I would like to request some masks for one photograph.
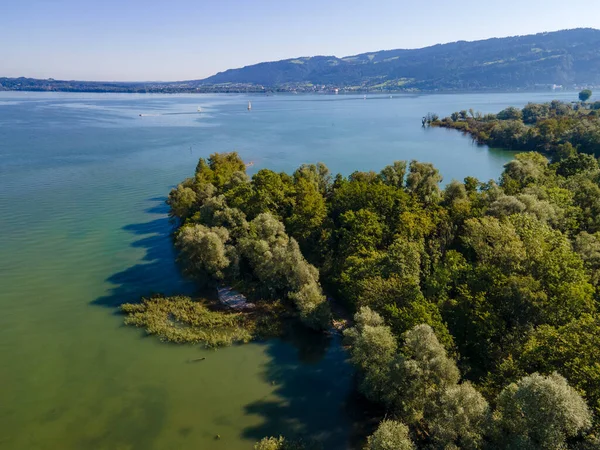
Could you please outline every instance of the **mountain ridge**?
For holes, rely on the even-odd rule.
[[[221,72],[201,80],[201,84],[244,83],[261,84],[267,86],[282,85],[289,83],[337,84],[340,88],[350,86],[424,90],[439,89],[500,88],[530,87],[536,84],[561,84],[570,83],[593,84],[600,83],[600,49],[600,31],[589,27],[526,35],[470,41],[462,40],[415,49],[397,49],[363,53],[339,58],[335,56],[320,56],[291,58],[278,61],[264,62]]]
[[[329,55],[306,56],[259,63],[226,70],[203,79],[171,82],[101,82],[23,78],[0,78],[0,90],[68,91],[87,92],[208,92],[323,91],[406,91],[410,92],[492,90],[519,90],[560,85],[567,87],[600,86],[600,30],[592,28],[572,29],[525,35],[469,41],[462,40],[414,49],[381,50],[340,57]]]

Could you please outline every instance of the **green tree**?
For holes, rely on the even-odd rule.
[[[490,205],[486,213],[495,217],[500,218],[524,212],[527,207],[520,199],[515,196],[509,195],[502,195]]]
[[[588,89],[585,89],[580,92],[579,93],[579,100],[585,103],[592,95],[592,91]]]
[[[170,192],[166,203],[170,206],[170,210],[169,215],[172,217],[177,217],[184,220],[191,216],[196,206],[197,198],[196,192],[192,189],[181,184],[180,184]]]
[[[285,215],[288,210],[289,202],[287,197],[292,188],[292,184],[291,179],[283,174],[279,174],[267,169],[261,169],[252,178],[252,195],[248,200],[246,205],[239,205],[250,218],[255,217],[262,213],[270,213],[281,219]]]
[[[278,437],[266,437],[254,445],[254,450],[284,450],[286,441],[282,435]]]
[[[423,163],[416,161],[411,161],[409,167],[409,172],[406,183],[407,190],[418,198],[422,202],[425,204],[429,204],[437,202],[440,197],[440,192],[439,184],[442,180],[442,177],[437,169],[430,163]]]
[[[482,448],[485,434],[489,408],[487,401],[469,382],[447,388],[441,395],[438,401],[429,406],[432,410],[429,414],[429,427],[433,442],[439,445],[439,449],[458,448],[465,450],[476,450]]]
[[[246,167],[243,161],[240,157],[237,152],[231,152],[229,153],[217,153],[211,154],[207,160],[200,158],[196,168],[195,178],[197,183],[210,183],[219,188],[223,187],[230,179],[233,173],[238,172],[245,172]]]
[[[307,444],[301,441],[291,440],[281,436],[278,437],[266,437],[254,445],[254,450],[308,450],[311,448],[317,448],[317,445]]]
[[[244,213],[236,208],[230,208],[227,203],[224,196],[220,196],[212,197],[206,201],[193,218],[203,224],[210,227],[223,227],[228,230],[230,237],[237,238],[246,236],[249,226]]]
[[[524,346],[523,351],[518,357],[517,361],[508,360],[503,364],[502,373],[509,372],[524,373],[539,372],[543,374],[549,374],[558,369],[568,379],[569,383],[583,393],[596,414],[600,414],[600,360],[600,319],[596,316],[587,314],[561,327],[542,325],[533,332]]]
[[[497,118],[500,120],[521,120],[523,116],[523,113],[518,108],[512,107],[508,107],[497,114]]]
[[[539,306],[540,315],[542,322],[558,325],[567,323],[582,314],[594,311],[593,289],[580,256],[574,252],[569,239],[560,232],[530,216],[524,215],[514,215],[510,220],[524,245],[527,256],[524,263],[524,272],[534,274],[547,294],[547,300]]]
[[[575,237],[573,244],[575,250],[581,257],[590,274],[592,283],[596,286],[600,286],[600,231],[592,234],[583,231]]]
[[[368,252],[374,250],[380,245],[383,234],[383,226],[379,220],[377,214],[366,209],[362,209],[355,212],[351,210],[344,213],[340,216],[340,228],[338,232],[339,236],[340,246],[344,254],[348,255]]]
[[[325,196],[331,187],[331,175],[329,170],[325,164],[321,163],[315,164],[303,164],[294,172],[293,177],[295,183],[302,179],[316,184],[320,193]]]
[[[403,335],[404,341],[404,346],[390,373],[391,382],[389,388],[394,388],[394,395],[391,399],[400,416],[409,424],[415,424],[422,420],[427,418],[430,405],[434,404],[442,393],[448,388],[457,385],[460,375],[455,363],[452,359],[447,356],[446,351],[437,338],[431,327],[427,325],[419,325]]]
[[[582,231],[586,231],[590,233],[594,233],[600,230],[600,186],[595,182],[590,174],[581,174],[568,178],[566,185],[567,189],[573,193],[572,204],[578,208],[580,212],[579,221],[579,227]]]
[[[585,402],[575,390],[571,388],[563,377],[555,373],[548,376],[543,376],[536,373],[526,377],[506,387],[497,398],[497,406],[493,418],[497,428],[495,440],[499,448],[512,449],[527,449],[554,450],[567,448],[567,439],[575,436],[591,427],[591,414]]]
[[[395,187],[401,189],[404,185],[404,181],[406,173],[407,165],[406,161],[395,161],[393,165],[389,165],[384,168],[380,173],[380,177],[384,184]]]
[[[570,142],[568,142],[563,144],[559,144],[554,151],[552,158],[553,163],[559,162],[563,160],[577,155],[577,151]]]
[[[415,450],[416,448],[409,435],[409,431],[408,427],[400,422],[392,420],[383,420],[379,425],[376,431],[370,436],[369,435],[365,450]]]
[[[505,169],[501,177],[501,185],[505,190],[509,194],[517,193],[526,186],[541,182],[546,178],[546,172],[548,164],[548,160],[541,154],[532,152],[533,153],[521,153],[516,155],[514,159],[505,165]]]
[[[224,276],[223,270],[231,264],[227,254],[226,244],[229,239],[229,233],[226,229],[221,227],[209,228],[202,225],[191,225],[182,227],[176,236],[176,245],[180,251],[180,257],[185,263],[186,271],[201,281],[206,282],[210,278],[222,279]]]
[[[467,199],[467,192],[464,184],[456,180],[452,180],[446,187],[443,194],[444,201],[448,204],[453,204],[453,203]]]
[[[399,216],[406,207],[408,200],[408,196],[404,191],[393,186],[382,183],[380,177],[376,176],[371,181],[358,181],[354,179],[345,180],[340,178],[335,183],[330,197],[328,201],[329,215],[335,229],[340,225],[340,216],[350,210],[356,212],[362,209],[367,210],[376,215],[378,221],[382,223],[384,234],[391,237],[399,221]]]
[[[566,177],[570,177],[585,172],[597,172],[599,168],[598,161],[594,156],[587,154],[580,153],[563,159],[556,166],[556,174]]]
[[[351,363],[360,370],[361,377],[360,390],[369,398],[376,401],[386,402],[390,394],[389,377],[390,365],[397,353],[397,342],[389,327],[385,326],[382,317],[367,307],[363,307],[354,315],[355,326],[344,331],[345,342],[350,345]]]
[[[302,243],[319,230],[327,214],[325,200],[319,188],[318,179],[311,180],[307,177],[299,177],[295,182],[292,195],[293,201],[293,206],[291,214],[286,219],[286,227],[291,235]]]
[[[478,262],[485,264],[492,264],[504,270],[509,273],[520,268],[524,262],[526,256],[526,252],[524,246],[513,225],[507,221],[501,221],[493,217],[485,217],[478,219],[470,219],[465,222],[464,233],[462,237],[463,243],[469,248],[473,250]]]
[[[550,111],[549,105],[545,104],[539,104],[529,103],[522,109],[522,119],[524,123],[531,124],[535,124],[538,120],[542,119],[546,119],[549,115]]]
[[[386,320],[395,335],[400,335],[420,324],[426,324],[432,326],[445,348],[453,349],[453,341],[437,305],[424,297],[417,282],[413,279],[407,277],[403,278],[393,275],[388,278],[377,276],[365,278],[356,275],[357,282],[350,284],[351,295],[356,295],[356,304],[360,306],[368,306],[379,312]]]
[[[318,282],[319,275],[317,269],[305,260],[296,241],[288,236],[282,223],[269,213],[262,213],[250,222],[248,235],[239,241],[239,252],[249,263],[255,276],[261,284],[260,291],[270,298],[277,298],[280,294],[290,299],[297,307],[302,321],[307,325],[316,329],[324,329],[329,326],[330,316],[329,306]]]

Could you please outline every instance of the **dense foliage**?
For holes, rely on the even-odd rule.
[[[284,299],[295,306],[302,321],[313,329],[326,329],[330,324],[330,309],[320,286],[318,270],[303,258],[297,239],[304,243],[314,238],[318,225],[325,216],[325,203],[320,190],[328,176],[323,167],[308,167],[297,171],[293,177],[265,170],[259,171],[250,182],[245,172],[245,166],[236,153],[222,155],[214,154],[207,161],[201,159],[196,169],[195,178],[186,180],[170,193],[168,201],[172,214],[183,223],[176,236],[176,243],[185,270],[203,284],[219,281],[242,286],[245,292],[252,292],[260,299]],[[284,221],[293,234],[289,236],[284,225]]]
[[[507,164],[498,184],[467,177],[464,182],[452,181],[440,190],[441,174],[429,163],[398,161],[379,172],[356,172],[348,177],[331,177],[325,165],[303,165],[291,175],[262,169],[249,179],[237,154],[215,154],[199,163],[195,174],[171,192],[168,202],[181,225],[176,238],[184,268],[200,281],[226,280],[265,300],[281,299],[294,307],[302,320],[317,330],[329,326],[329,305],[322,288],[356,314],[354,326],[344,332],[351,357],[359,375],[359,389],[367,398],[384,406],[389,420],[369,439],[368,448],[538,448],[594,448],[598,443],[593,433],[600,408],[600,318],[598,311],[600,272],[600,169],[594,157],[573,152],[553,164],[539,153],[523,153]]]
[[[559,175],[570,175],[575,172],[583,170],[594,164],[593,157],[600,157],[600,101],[588,104],[578,103],[573,104],[554,101],[549,103],[539,104],[529,103],[522,110],[511,106],[496,114],[482,114],[473,110],[456,112],[441,120],[432,114],[423,119],[430,125],[456,129],[469,134],[479,143],[507,149],[534,151],[549,154],[554,162],[562,164],[557,169]]]
[[[345,332],[350,348],[352,362],[358,367],[362,382],[359,388],[367,397],[386,406],[388,415],[393,416],[395,421],[384,421],[368,441],[367,449],[416,448],[451,449],[565,449],[588,445],[593,446],[600,444],[592,435],[586,435],[592,426],[592,413],[579,393],[569,385],[564,377],[555,372],[545,376],[535,373],[510,384],[490,399],[494,409],[470,381],[460,381],[460,373],[455,361],[449,357],[429,326],[420,325],[403,334],[401,345],[379,315],[368,308],[363,308],[356,314],[356,325]]]

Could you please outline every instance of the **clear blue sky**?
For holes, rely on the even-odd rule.
[[[505,0],[496,2],[488,0],[431,0],[427,1],[377,0],[366,1],[348,0],[174,0],[168,1],[142,0],[1,0],[0,5],[0,76],[25,76],[43,78],[94,80],[182,80],[203,78],[219,71],[265,61],[301,56],[326,55],[343,56],[382,49],[413,48],[459,40],[471,40],[580,27],[600,28],[600,0]]]

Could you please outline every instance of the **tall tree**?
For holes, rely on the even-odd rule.
[[[526,377],[504,389],[497,399],[497,408],[494,414],[494,421],[497,428],[495,440],[500,449],[523,449],[558,450],[567,448],[567,439],[575,436],[591,427],[591,414],[584,401],[578,393],[568,385],[567,381],[561,376],[555,373],[548,376],[542,376],[537,373]]]
[[[377,429],[372,435],[368,437],[368,441],[365,450],[415,450],[416,448],[409,435],[409,431],[408,427],[400,422],[392,420],[384,420],[379,425]]]
[[[592,91],[588,89],[585,89],[580,92],[579,93],[579,97],[580,101],[585,102],[592,96]]]

